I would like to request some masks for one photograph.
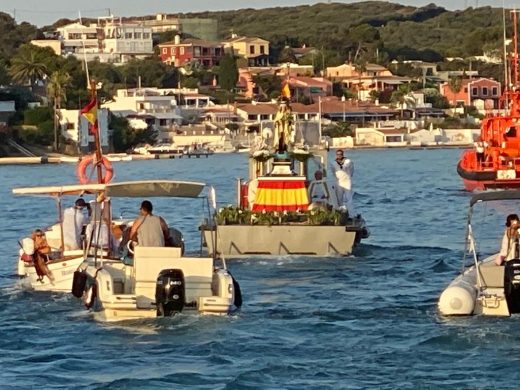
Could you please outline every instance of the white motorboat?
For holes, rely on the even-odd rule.
[[[475,204],[495,201],[520,200],[520,189],[480,193],[475,195],[471,198],[467,222],[467,230],[463,263],[464,267],[467,254],[472,255],[472,265],[464,269],[462,273],[454,279],[442,293],[438,302],[439,313],[446,316],[479,314],[493,316],[508,316],[513,313],[520,313],[520,259],[516,258],[508,261],[503,265],[499,266],[495,264],[496,254],[480,259],[478,253],[471,220]]]
[[[223,315],[231,313],[239,308],[242,300],[239,285],[227,270],[224,260],[219,265],[214,258],[195,254],[185,255],[183,243],[177,243],[175,247],[142,247],[136,246],[132,258],[128,255],[93,253],[87,258],[75,273],[72,291],[75,296],[82,297],[87,307],[92,309],[95,319],[102,321],[116,321],[172,315],[184,311],[202,314],[212,314]],[[154,180],[90,185],[84,191],[106,199],[137,197],[142,198],[160,197],[177,198],[198,198],[204,187],[204,183],[164,180]],[[127,245],[128,251],[132,252],[131,245]],[[65,187],[60,191],[69,191]]]

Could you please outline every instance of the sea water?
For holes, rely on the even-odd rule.
[[[111,324],[97,323],[71,294],[38,293],[25,290],[15,275],[18,240],[35,228],[55,223],[57,213],[53,199],[11,196],[12,187],[75,183],[74,165],[0,166],[0,241],[3,247],[0,264],[0,388],[145,389],[149,388],[188,389],[518,389],[520,353],[520,317],[500,318],[444,318],[437,313],[436,302],[442,290],[461,271],[468,198],[455,169],[461,150],[367,150],[346,152],[354,163],[355,204],[370,226],[371,236],[348,258],[275,257],[228,261],[230,270],[242,286],[244,304],[239,314],[227,317],[180,315],[176,317]],[[159,160],[115,163],[116,180],[157,179],[181,179],[202,181],[215,186],[219,205],[235,202],[235,179],[247,175],[247,154],[229,154],[197,159]],[[200,242],[196,227],[204,217],[202,200],[152,199],[156,212],[184,232],[189,249],[198,249]],[[478,250],[496,252],[502,232],[504,209],[487,209],[474,221],[488,224],[480,229],[486,245]],[[114,200],[114,217],[136,217],[141,199]]]

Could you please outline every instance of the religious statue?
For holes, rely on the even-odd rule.
[[[282,99],[280,102],[279,107],[274,119],[274,141],[276,150],[278,154],[282,154],[288,150],[288,146],[291,141],[292,133],[293,129],[292,112],[291,108],[287,99]]]

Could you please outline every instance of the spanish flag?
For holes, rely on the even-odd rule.
[[[281,95],[283,97],[288,98],[286,99],[291,99],[291,92],[289,86],[288,81],[284,81],[282,86]]]
[[[95,125],[95,124],[97,120],[97,100],[94,96],[91,100],[85,107],[81,109],[80,113],[86,118],[91,125]]]

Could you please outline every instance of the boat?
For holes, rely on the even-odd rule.
[[[467,316],[477,314],[489,316],[508,316],[514,313],[520,313],[520,259],[516,258],[508,261],[503,265],[496,265],[495,263],[498,253],[481,259],[477,250],[477,245],[473,230],[472,221],[473,207],[478,204],[496,201],[504,202],[509,200],[516,201],[520,200],[520,190],[516,189],[496,191],[478,193],[471,198],[466,226],[466,234],[462,273],[455,278],[441,294],[438,303],[438,311],[445,316]],[[471,264],[466,266],[466,256],[471,255]]]
[[[271,256],[275,255],[344,256],[351,254],[355,245],[368,236],[369,232],[364,219],[359,215],[348,215],[347,211],[338,204],[333,184],[328,181],[327,151],[318,134],[302,134],[297,143],[290,140],[295,137],[290,104],[289,99],[281,99],[275,121],[275,136],[270,129],[256,140],[254,149],[249,155],[249,181],[239,179],[236,186],[237,204],[220,208],[214,219],[201,226],[201,232],[208,251],[226,257],[241,257],[254,255]],[[312,200],[312,190],[319,188],[324,195],[322,199]],[[326,179],[314,180],[317,172],[321,173]]]
[[[149,154],[171,154],[180,155],[184,154],[184,148],[181,146],[177,145],[174,143],[160,143],[153,146],[146,148],[146,153]]]
[[[520,120],[520,87],[518,67],[518,56],[517,47],[515,42],[513,56],[510,59],[512,75],[508,75],[506,62],[506,83],[506,88],[500,100],[501,112],[488,114],[482,121],[480,132],[480,140],[475,144],[475,148],[466,150],[462,154],[457,166],[457,171],[462,180],[467,191],[495,189],[520,188],[520,128],[518,124]],[[517,12],[512,10],[514,31],[514,41],[517,42]]]

